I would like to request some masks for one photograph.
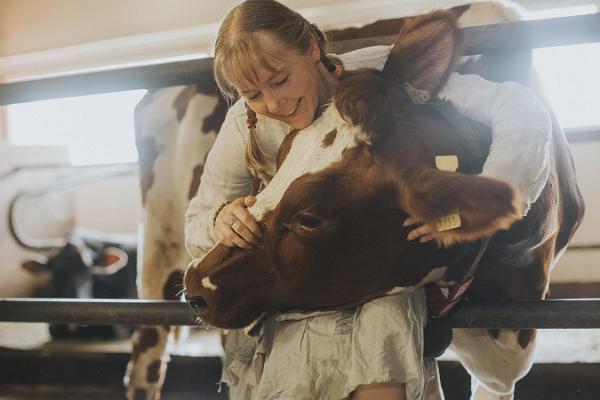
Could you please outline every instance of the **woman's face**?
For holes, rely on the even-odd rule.
[[[235,85],[237,90],[244,98],[250,108],[258,114],[283,122],[295,129],[303,129],[314,121],[317,110],[326,94],[326,84],[323,78],[322,65],[314,63],[320,59],[320,51],[314,42],[310,49],[305,54],[287,47],[269,33],[261,33],[258,39],[262,48],[267,50],[270,55],[275,53],[276,57],[268,57],[268,62],[275,70],[274,72],[261,66],[256,66],[255,71],[258,79],[254,82],[246,82]]]

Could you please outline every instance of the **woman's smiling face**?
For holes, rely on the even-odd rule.
[[[303,129],[313,122],[322,100],[326,95],[326,88],[320,70],[321,65],[315,63],[320,57],[318,46],[314,43],[307,52],[303,53],[285,46],[273,35],[269,33],[260,33],[258,40],[267,55],[266,59],[272,68],[260,65],[253,66],[253,80],[243,79],[243,82],[235,82],[234,85],[252,110],[256,113],[282,122],[294,129]],[[249,76],[248,73],[241,76]]]

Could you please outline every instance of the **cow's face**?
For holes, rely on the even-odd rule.
[[[64,247],[59,249],[47,258],[40,257],[36,260],[28,260],[22,263],[22,267],[29,272],[34,274],[47,273],[50,278],[48,284],[38,289],[37,297],[65,298],[128,297],[128,293],[120,287],[134,284],[131,282],[119,282],[128,278],[124,271],[116,275],[126,267],[135,268],[135,256],[130,261],[130,256],[122,249],[117,247],[95,243],[87,243],[83,238],[71,237],[69,242]],[[113,287],[105,288],[108,278],[115,275]],[[117,295],[111,295],[112,289],[116,289]]]
[[[332,104],[318,120],[306,129],[290,134],[282,146],[279,159],[284,159],[275,177],[257,197],[257,202],[250,210],[263,226],[261,242],[253,250],[231,249],[219,244],[201,260],[192,263],[185,275],[186,296],[200,318],[206,322],[225,328],[239,328],[247,325],[262,313],[275,310],[339,308],[361,303],[389,292],[414,287],[433,279],[437,272],[444,272],[444,265],[436,244],[421,245],[406,240],[407,229],[402,225],[409,214],[430,223],[459,209],[463,225],[440,240],[444,245],[480,238],[507,226],[519,216],[516,195],[510,187],[500,181],[436,170],[422,137],[445,133],[439,125],[428,127],[426,118],[397,81],[398,76],[433,95],[443,83],[454,56],[453,39],[457,31],[444,13],[422,18],[407,26],[383,71],[361,71],[349,74],[340,82]],[[435,55],[433,61],[420,59],[418,55],[431,53]],[[413,37],[415,31],[423,31],[428,35]]]

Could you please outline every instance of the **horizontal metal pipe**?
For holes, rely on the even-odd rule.
[[[73,323],[93,325],[102,324],[143,325],[194,325],[197,320],[186,303],[175,301],[113,300],[32,299],[0,299],[0,321],[26,322]],[[600,328],[600,299],[577,300],[513,301],[507,302],[463,303],[449,316],[438,321],[451,327],[460,328],[506,328],[577,329]]]
[[[150,89],[169,86],[193,84],[197,83],[207,87],[216,87],[212,77],[212,57],[198,60],[185,61],[72,75],[28,81],[0,84],[0,106],[38,100],[138,89]],[[464,29],[464,54],[477,54],[500,51],[509,52],[525,48],[535,48],[595,42],[600,41],[600,13],[535,21],[521,21],[502,24],[468,28]],[[395,36],[361,38],[333,43],[334,52],[340,53],[375,44],[387,44],[392,42]]]
[[[131,325],[194,325],[196,319],[187,304],[179,301],[169,301],[97,299],[91,300],[63,299],[31,299],[0,299],[0,321],[25,322],[74,323],[85,325],[103,325],[108,324]]]

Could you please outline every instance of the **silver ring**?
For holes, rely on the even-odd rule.
[[[232,217],[226,224],[229,228],[233,230],[233,226],[237,220],[238,220],[236,216],[232,216]]]

